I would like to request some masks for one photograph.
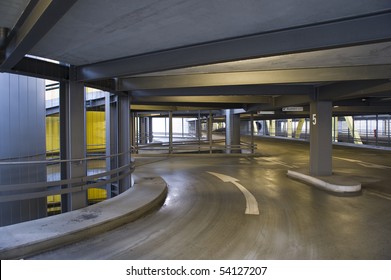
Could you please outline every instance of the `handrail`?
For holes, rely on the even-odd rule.
[[[167,151],[173,153],[180,151],[190,151],[194,150],[195,152],[208,151],[224,150],[228,149],[233,150],[240,150],[244,149],[253,151],[257,148],[257,144],[242,142],[236,145],[220,145],[217,143],[222,143],[226,141],[222,140],[213,140],[213,144],[210,143],[209,140],[191,140],[193,141],[188,141],[172,142],[171,144],[168,142],[163,142],[155,143],[157,142],[147,144],[139,145],[136,147],[132,147],[134,152],[143,151],[156,151],[160,152],[163,151]]]
[[[24,200],[45,197],[53,195],[58,195],[81,191],[99,187],[118,181],[130,175],[135,170],[135,163],[131,161],[130,162],[117,168],[85,176],[61,180],[26,183],[14,184],[0,185],[0,202],[7,202],[19,200]],[[31,165],[41,164],[50,165],[63,163],[80,164],[84,162],[95,160],[102,160],[121,156],[130,153],[130,151],[126,152],[109,155],[103,155],[83,158],[60,160],[62,159],[31,161],[0,161],[0,166]],[[66,188],[58,188],[65,185],[69,186]]]
[[[72,159],[63,159],[65,160],[57,159],[53,160],[33,161],[10,161],[0,160],[0,165],[10,165],[39,164],[47,164],[71,162],[80,162],[92,160],[103,159],[114,157],[117,157],[123,155],[127,153],[131,154],[131,150],[127,152],[119,153],[111,155],[107,155],[88,157],[84,158]]]
[[[102,186],[107,184],[113,182],[120,180],[125,177],[131,174],[134,170],[134,164],[132,161],[131,163],[109,171],[96,174],[88,176],[57,181],[45,182],[40,183],[7,185],[0,187],[0,192],[10,191],[12,189],[13,191],[27,189],[31,190],[58,186],[78,183],[83,185],[73,186],[70,188],[59,189],[53,190],[49,190],[38,192],[27,192],[20,194],[0,195],[0,202],[6,202],[18,200],[23,200],[35,198],[45,197],[50,195],[54,195],[63,194],[86,190],[90,188],[94,188]],[[128,169],[128,171],[114,178],[108,179],[103,181],[90,184],[88,179],[104,177],[110,175],[121,172]]]
[[[36,198],[46,197],[51,195],[55,195],[64,194],[82,191],[88,190],[90,188],[94,188],[105,185],[108,183],[114,182],[122,179],[129,175],[134,171],[132,170],[129,171],[125,173],[124,173],[119,176],[105,181],[99,182],[92,184],[87,184],[79,186],[74,186],[74,187],[55,190],[51,190],[39,192],[27,193],[11,195],[0,196],[0,202],[7,202],[19,200],[24,200]]]
[[[93,179],[104,177],[120,172],[130,167],[134,169],[134,163],[130,163],[130,164],[108,171],[91,175],[80,177],[62,180],[52,181],[47,182],[27,183],[20,184],[4,185],[0,185],[0,193],[6,191],[11,191],[30,190],[39,189],[41,188],[52,187],[60,185],[79,183],[84,183],[88,182]]]

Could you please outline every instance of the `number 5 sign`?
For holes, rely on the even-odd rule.
[[[312,114],[312,124],[315,126],[317,123],[317,114]]]

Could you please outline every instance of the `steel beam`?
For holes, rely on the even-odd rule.
[[[6,72],[8,72],[16,74],[30,76],[34,77],[59,81],[65,81],[69,80],[69,74],[70,68],[67,66],[53,63],[41,60],[28,57],[24,57],[11,69]]]
[[[312,99],[311,99],[310,95],[301,95],[299,96],[282,96],[276,97],[275,96],[273,106],[274,104],[274,108],[280,108],[290,106],[301,105],[310,103]],[[267,109],[271,109],[270,107],[268,108],[264,108]]]
[[[358,81],[351,81],[334,83],[329,85],[323,86],[319,88],[319,93],[318,100],[340,100],[361,97],[384,92],[389,93],[391,90],[391,83],[389,79],[384,80]]]
[[[7,38],[7,44],[5,48],[5,57],[0,67],[3,71],[12,69],[31,49],[58,21],[72,6],[77,0],[58,1],[60,0],[39,0],[31,10],[29,14],[20,25],[17,30],[11,30],[11,38]]]
[[[272,103],[272,97],[268,96],[259,96],[255,95],[249,96],[203,96],[202,97],[196,96],[159,96],[137,97],[132,97],[132,101],[135,103],[143,103],[147,102],[154,103],[152,102],[161,103],[172,103],[176,104],[183,103],[227,103],[237,103],[241,104],[256,103]]]
[[[368,66],[354,66],[313,68],[299,69],[274,70],[216,73],[165,76],[149,76],[124,78],[118,79],[118,91],[125,91],[141,89],[152,89],[201,87],[214,86],[241,85],[287,84],[296,83],[310,83],[331,82],[361,80],[388,79],[391,77],[391,65],[372,65]]]
[[[94,80],[115,77],[120,77],[188,67],[216,63],[255,58],[333,48],[382,42],[391,40],[391,10],[380,13],[360,16],[351,18],[325,22],[273,31],[241,37],[189,46],[119,59],[81,66],[77,70],[78,80],[83,81]]]
[[[312,93],[314,86],[310,85],[244,85],[234,86],[229,86],[202,87],[190,88],[185,88],[163,89],[141,90],[134,90],[131,92],[131,96],[136,97],[159,96],[202,96],[219,95],[224,96],[235,95],[239,96],[240,95],[299,95],[303,94],[304,95]]]
[[[333,113],[337,113],[338,115],[351,114],[357,115],[362,114],[389,114],[391,111],[391,106],[376,106],[370,105],[372,106],[342,106],[334,107],[333,109]]]

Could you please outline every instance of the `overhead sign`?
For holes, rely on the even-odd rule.
[[[272,115],[276,113],[273,111],[258,111],[257,114],[262,115]]]
[[[286,112],[299,112],[303,111],[303,107],[285,107],[281,109],[283,110],[281,111]]]

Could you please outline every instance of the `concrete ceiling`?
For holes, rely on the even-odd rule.
[[[259,33],[327,21],[359,15],[373,13],[390,8],[390,0],[344,0],[342,5],[341,0],[330,0],[326,1],[314,0],[281,0],[277,1],[257,0],[228,1],[224,0],[167,0],[163,1],[155,0],[79,0],[73,6],[31,51],[31,54],[56,60],[75,65],[81,65],[157,51]]]
[[[0,70],[60,80],[72,79],[115,92],[130,92],[134,103],[152,105],[189,106],[193,105],[198,108],[204,104],[246,108],[286,106],[292,104],[306,104],[318,93],[321,98],[336,101],[366,97],[383,98],[391,91],[391,0],[281,0],[277,1],[257,0],[230,1],[224,0],[132,0],[73,0],[63,1],[33,0],[29,1],[0,1],[0,27],[13,27],[24,8],[28,11],[7,39],[7,45],[0,50]],[[27,54],[62,62],[56,64],[23,57]]]
[[[9,29],[11,30],[15,25],[30,1],[28,0],[0,0],[0,11],[0,27],[4,27]]]

